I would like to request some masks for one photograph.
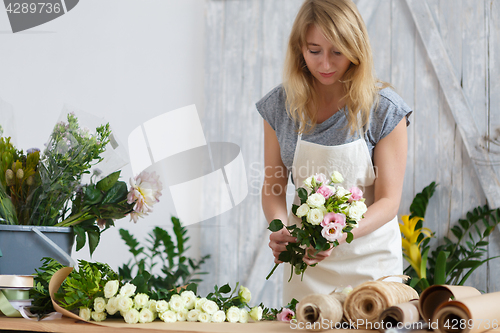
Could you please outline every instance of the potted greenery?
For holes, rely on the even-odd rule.
[[[33,148],[25,152],[14,147],[9,138],[0,137],[0,247],[3,257],[0,257],[0,274],[32,274],[39,265],[41,257],[52,257],[65,264],[69,264],[72,245],[76,236],[77,250],[81,249],[88,239],[91,255],[99,243],[100,233],[114,225],[114,221],[129,215],[135,221],[152,210],[151,205],[158,201],[162,187],[157,175],[144,172],[131,181],[130,191],[125,182],[119,180],[120,170],[98,180],[98,172],[91,173],[91,168],[103,160],[102,156],[110,140],[111,131],[108,124],[97,127],[94,134],[79,126],[78,119],[74,113],[68,113],[66,122],[59,122],[55,127],[43,152]],[[83,182],[84,177],[90,175],[89,182]],[[148,191],[142,191],[141,188],[147,187]]]

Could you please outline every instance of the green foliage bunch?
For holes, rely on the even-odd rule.
[[[35,149],[30,150],[25,154],[14,147],[10,141],[10,138],[2,138],[0,140],[0,223],[7,224],[19,224],[24,225],[29,224],[32,211],[33,194],[35,190],[40,184],[38,168],[40,157],[39,151]]]
[[[129,248],[129,252],[133,255],[133,259],[119,268],[119,273],[127,281],[131,281],[134,275],[138,278],[142,277],[143,281],[149,290],[169,290],[192,283],[197,283],[202,281],[195,276],[206,274],[206,272],[198,272],[201,266],[211,255],[205,255],[199,261],[186,256],[185,252],[191,247],[185,245],[189,239],[187,235],[187,229],[183,226],[178,218],[172,216],[171,220],[173,225],[173,236],[167,231],[159,227],[155,227],[149,235],[146,247],[141,245],[138,240],[125,229],[119,229],[121,237],[125,242]],[[154,267],[160,263],[162,274],[151,274]]]
[[[486,205],[477,207],[466,213],[465,218],[459,219],[457,224],[449,229],[456,239],[453,240],[444,235],[436,249],[432,250],[428,239],[423,240],[420,249],[422,258],[420,276],[411,265],[404,272],[413,278],[409,284],[420,292],[431,285],[440,284],[463,285],[475,270],[487,262],[500,256],[484,258],[487,253],[488,237],[494,229],[500,222],[500,209],[491,209]],[[410,207],[411,217],[418,217],[422,218],[415,229],[422,228],[422,224],[428,203],[434,192],[436,185],[434,181],[415,197]],[[424,235],[420,235],[420,241]]]
[[[61,122],[55,126],[43,155],[40,171],[41,183],[36,192],[36,201],[30,224],[52,226],[65,219],[70,215],[72,203],[79,189],[83,175],[90,174],[90,168],[102,160],[101,154],[105,151],[111,132],[108,124],[97,127],[95,135],[91,135],[88,131],[80,128],[77,117],[70,112],[67,116],[67,123]]]
[[[104,287],[107,282],[113,280],[121,281],[119,275],[111,269],[109,265],[102,263],[96,263],[79,260],[77,269],[76,267],[63,282],[59,290],[55,294],[55,299],[61,307],[69,310],[73,310],[82,307],[91,307],[95,298],[104,296]],[[41,267],[37,269],[34,278],[34,287],[30,291],[30,296],[33,300],[30,310],[40,316],[54,311],[49,292],[49,284],[53,275],[64,266],[52,258],[43,258]]]

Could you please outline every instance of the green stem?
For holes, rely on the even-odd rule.
[[[272,275],[277,268],[279,264],[277,262],[271,271],[266,278],[267,281]]]
[[[69,217],[63,221],[53,226],[60,227],[67,227],[75,225],[87,219],[90,215],[88,212],[81,212]]]

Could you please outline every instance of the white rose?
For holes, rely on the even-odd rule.
[[[211,315],[215,313],[215,312],[219,310],[218,306],[214,301],[208,300],[207,301],[203,303],[202,308],[203,311]]]
[[[79,317],[83,319],[85,321],[89,321],[91,317],[91,310],[88,308],[80,308],[79,311]]]
[[[239,322],[240,318],[240,309],[235,306],[233,306],[229,308],[226,313],[226,318],[229,322],[234,323],[235,323]]]
[[[126,323],[131,324],[133,324],[138,323],[140,316],[139,311],[135,309],[129,309],[131,310],[127,311],[123,317]]]
[[[198,319],[198,317],[201,312],[201,311],[197,309],[193,309],[189,311],[187,317],[187,321],[192,322],[196,322]]]
[[[344,179],[341,173],[337,171],[334,171],[331,175],[331,179],[333,183],[341,183],[345,180]]]
[[[171,310],[167,310],[159,315],[160,319],[168,323],[176,322],[177,320],[177,313]]]
[[[177,321],[182,322],[180,321],[185,321],[187,320],[188,310],[184,308],[185,309],[183,309],[178,312],[177,313]]]
[[[308,178],[304,180],[303,184],[306,188],[311,189],[312,189],[312,184],[313,176],[312,176],[308,177]]]
[[[143,293],[138,293],[134,298],[135,309],[141,309],[146,306],[146,305],[149,300],[149,296]]]
[[[104,312],[106,308],[106,301],[105,299],[101,297],[98,297],[94,299],[94,311],[97,312]]]
[[[107,282],[104,288],[104,296],[109,299],[116,295],[117,291],[118,293],[119,285],[119,281],[117,280],[112,280]]]
[[[313,225],[318,225],[323,221],[324,215],[322,211],[322,210],[315,208],[313,209],[311,209],[307,215],[307,222],[308,222]]]
[[[203,303],[204,304],[207,300],[208,299],[204,297],[202,298],[198,298],[195,303],[195,309],[200,310],[202,310]]]
[[[366,204],[360,201],[356,201],[352,203],[351,204],[348,210],[348,216],[357,222],[361,220],[363,216],[364,212],[365,214],[367,210]]]
[[[263,313],[263,309],[259,306],[252,308],[250,312],[250,317],[255,321],[260,321],[262,318]]]
[[[198,321],[205,323],[207,323],[211,321],[212,316],[209,314],[204,312],[200,312],[199,316],[198,317]]]
[[[325,203],[325,198],[322,194],[318,193],[314,193],[307,198],[307,204],[312,208],[317,208],[323,206]]]
[[[99,312],[93,311],[91,315],[91,316],[94,321],[99,322],[104,321],[106,318],[106,313],[104,312]]]
[[[135,293],[136,289],[136,286],[130,283],[126,283],[125,285],[121,287],[120,291],[120,295],[127,297],[131,297]]]
[[[303,204],[297,208],[296,215],[296,216],[302,218],[300,217],[306,216],[310,209],[307,203],[305,203]]]
[[[247,323],[249,319],[249,314],[247,310],[245,309],[240,309],[240,315],[239,322],[242,323]]]
[[[129,310],[133,308],[133,301],[130,297],[120,296],[122,295],[118,296],[117,295],[116,300],[117,306],[120,311],[125,313],[129,311]]]
[[[113,297],[109,299],[106,305],[106,310],[109,315],[114,315],[119,309],[118,310],[117,298],[115,297]]]
[[[145,308],[149,309],[156,317],[157,312],[156,307],[157,301],[155,300],[150,300],[146,303]],[[168,306],[168,303],[167,304]]]
[[[212,321],[213,322],[220,323],[225,321],[226,317],[226,316],[224,312],[225,311],[219,310],[213,314],[211,319]]]
[[[185,301],[185,305],[186,309],[190,310],[194,308],[195,306],[196,300],[197,298],[193,291],[186,290],[181,293],[181,298]]]
[[[140,311],[139,316],[139,322],[142,323],[147,323],[152,322],[155,318],[154,314],[153,313],[150,309],[146,308],[144,308]]]
[[[185,302],[181,297],[180,295],[172,295],[172,296],[169,302],[169,306],[172,311],[178,312],[184,309],[185,309]]]
[[[342,197],[347,196],[347,199],[351,194],[352,193],[341,186],[338,186],[336,190],[335,196],[339,199],[344,198]]]
[[[249,289],[243,286],[240,286],[239,293],[240,300],[244,303],[249,303],[251,300],[251,293]]]
[[[169,310],[169,303],[164,300],[161,300],[156,302],[156,310],[158,313],[162,313],[168,310]]]

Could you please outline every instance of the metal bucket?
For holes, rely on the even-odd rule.
[[[74,262],[70,256],[74,241],[73,228],[67,227],[34,226],[14,225],[0,225],[0,250],[2,254],[0,258],[0,274],[5,275],[29,275],[34,274],[36,269],[42,265],[41,260],[44,257],[54,258],[63,265],[73,266]]]

